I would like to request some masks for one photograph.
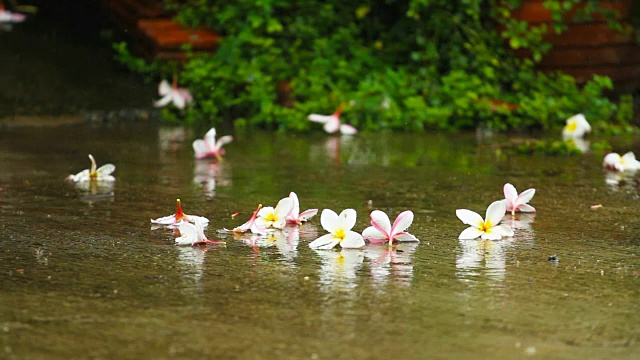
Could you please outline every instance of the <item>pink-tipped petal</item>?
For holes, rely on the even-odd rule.
[[[217,142],[215,143],[215,147],[218,151],[225,145],[232,142],[233,141],[233,137],[229,135],[227,135],[219,138]]]
[[[394,239],[395,240],[399,242],[419,242],[419,240],[413,235],[409,233],[405,232],[404,232],[395,236]]]
[[[305,222],[309,220],[313,217],[318,213],[318,209],[309,209],[304,211],[298,216],[298,220],[302,222]]]
[[[331,249],[336,246],[339,242],[339,239],[334,237],[332,234],[327,234],[318,238],[309,244],[309,247],[313,249],[320,249],[324,250]]]
[[[503,188],[503,192],[506,200],[507,200],[511,203],[515,202],[518,196],[517,190],[516,189],[512,184],[508,183],[506,183]]]
[[[376,228],[372,226],[370,226],[365,229],[362,233],[362,235],[364,239],[373,243],[380,243],[384,242],[389,241],[388,235],[381,232]]]
[[[331,209],[324,209],[321,214],[321,224],[324,229],[328,232],[332,233],[339,228],[340,224],[339,216]]]
[[[463,240],[468,240],[475,239],[484,234],[484,231],[481,230],[473,226],[470,227],[462,231],[458,239]]]
[[[212,155],[212,154],[209,149],[204,140],[200,139],[198,139],[193,142],[192,146],[194,150],[196,158],[201,159]]]
[[[494,201],[487,209],[485,222],[491,223],[491,226],[495,226],[499,224],[506,211],[506,208],[503,201],[499,200],[500,201]]]
[[[340,125],[340,130],[341,134],[346,135],[353,135],[357,133],[358,131],[354,126],[347,124],[344,124]]]
[[[392,226],[391,225],[390,220],[386,213],[382,211],[378,210],[373,210],[370,215],[371,221],[371,225],[375,228],[380,232],[384,234],[388,237],[391,233]]]
[[[361,248],[365,246],[365,242],[362,236],[356,232],[352,231],[348,231],[346,234],[345,238],[340,242],[340,244],[342,248],[349,248],[356,249]]]
[[[524,213],[531,212],[536,212],[536,209],[530,205],[528,204],[521,204],[520,206],[519,204],[518,210],[521,212],[526,212]]]
[[[535,194],[535,189],[531,188],[524,191],[518,195],[516,202],[516,206],[528,203],[533,197]]]
[[[289,216],[288,215],[287,220],[293,222],[298,223],[299,221],[299,200],[297,194],[294,192],[290,192],[289,197],[291,199],[293,206]]]
[[[407,210],[398,215],[396,219],[393,224],[391,234],[393,236],[403,232],[409,228],[413,222],[414,216],[413,211]]]
[[[481,216],[477,213],[470,210],[464,209],[456,209],[456,215],[463,223],[477,228],[481,228],[484,221]]]

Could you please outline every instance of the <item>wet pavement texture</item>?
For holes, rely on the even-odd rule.
[[[181,129],[143,125],[115,125],[107,127],[78,126],[43,129],[24,128],[0,130],[0,357],[10,359],[43,358],[317,358],[542,358],[565,359],[601,358],[636,359],[640,332],[640,232],[637,177],[612,181],[601,168],[601,156],[590,153],[579,157],[506,156],[494,148],[507,137],[478,138],[472,135],[394,134],[361,134],[354,138],[253,132],[236,134],[222,163],[193,159],[192,139],[201,136]],[[318,216],[298,228],[290,227],[266,237],[232,236],[217,231],[243,224],[259,203],[272,206],[292,190],[298,194],[302,208],[356,209],[358,217],[354,231],[363,231],[374,208],[387,212],[392,219],[403,210],[412,209],[416,217],[409,231],[422,241],[392,248],[369,245],[361,250],[314,251],[307,244],[324,233]],[[503,183],[510,182],[520,191],[533,187],[538,190],[531,203],[539,211],[504,218],[515,230],[515,236],[497,241],[457,240],[466,226],[455,217],[456,208],[466,208],[483,214],[488,204],[501,198]],[[212,221],[205,231],[209,238],[226,241],[226,245],[193,248],[173,246],[175,235],[170,229],[151,229],[149,219],[172,214],[179,197],[186,213],[206,216]],[[100,165],[109,162],[116,165],[116,184],[105,189],[83,189],[62,181],[69,174],[88,168],[90,152]]]

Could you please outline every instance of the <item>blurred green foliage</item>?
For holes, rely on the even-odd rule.
[[[179,66],[150,64],[146,66],[130,55],[125,47],[117,45],[118,58],[135,70],[168,78],[176,71],[180,85],[190,89],[195,99],[194,105],[178,116],[188,123],[200,122],[212,125],[237,121],[237,125],[299,131],[320,127],[306,119],[309,113],[329,114],[344,104],[342,120],[364,130],[453,130],[473,128],[479,125],[497,130],[536,128],[558,128],[572,114],[583,112],[594,126],[608,122],[616,112],[616,105],[603,96],[603,91],[613,88],[609,78],[596,76],[584,86],[577,86],[572,76],[558,74],[543,74],[535,70],[535,65],[550,47],[542,38],[550,29],[545,25],[535,26],[513,18],[511,10],[521,5],[521,0],[322,0],[291,1],[277,0],[188,0],[168,3],[177,13],[177,20],[189,26],[209,28],[224,37],[215,54],[195,54]],[[552,10],[559,23],[552,26],[555,31],[562,31],[562,14],[577,5],[577,0],[546,0],[545,5]],[[530,52],[531,57],[516,57],[513,50],[523,50]]]

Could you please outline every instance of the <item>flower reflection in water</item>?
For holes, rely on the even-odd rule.
[[[459,240],[460,246],[460,250],[456,259],[456,275],[464,282],[479,280],[483,275],[492,280],[503,281],[506,273],[506,263],[507,251],[516,245],[520,247],[524,245],[532,245],[535,238],[535,234],[532,225],[535,217],[535,213],[519,213],[514,216],[509,214],[504,216],[501,222],[511,227],[514,231],[514,236],[510,238],[504,238],[500,240],[482,240],[478,239],[470,240]]]
[[[160,151],[164,153],[169,152],[175,153],[182,148],[188,137],[188,133],[186,129],[182,127],[174,127],[162,126],[158,128],[158,144]]]
[[[229,165],[208,160],[196,160],[195,164],[193,181],[203,189],[205,196],[209,197],[213,197],[215,194],[216,185],[226,186],[231,184],[231,181],[228,175]]]
[[[621,172],[605,171],[605,182],[609,189],[615,192],[622,191],[631,193],[635,193],[638,188],[639,182],[636,178],[633,172]]]
[[[202,276],[203,276],[203,270],[206,253],[207,252],[205,248],[197,247],[176,247],[178,254],[178,260],[182,268],[184,278],[189,281],[193,281],[193,284],[189,284],[189,287],[199,288]]]
[[[316,230],[308,232],[305,227],[289,226],[281,230],[277,230],[266,233],[268,234],[235,235],[234,238],[241,240],[244,244],[253,248],[253,257],[257,259],[261,256],[260,248],[270,248],[275,247],[280,255],[280,260],[286,263],[295,264],[294,261],[298,254],[298,247],[301,231],[308,237],[318,236]]]
[[[419,243],[415,242],[404,242],[390,247],[386,244],[380,245],[370,245],[366,247],[364,251],[365,255],[369,260],[369,265],[374,283],[381,285],[385,284],[389,280],[395,283],[408,286],[413,278],[413,265],[412,258],[417,248]]]
[[[363,263],[364,257],[364,251],[356,249],[342,249],[341,251],[327,250],[315,250],[316,254],[321,258],[322,262],[319,275],[319,282],[322,290],[328,293],[341,290],[346,291],[353,289],[357,286],[356,280],[357,278],[356,273]]]

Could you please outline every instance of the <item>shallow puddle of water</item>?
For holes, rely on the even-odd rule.
[[[0,133],[0,358],[252,358],[369,359],[482,358],[635,358],[640,350],[640,232],[637,179],[608,184],[601,168],[601,154],[578,157],[510,157],[497,152],[494,144],[507,140],[502,137],[479,139],[472,135],[361,134],[353,138],[265,133],[237,134],[221,164],[194,160],[189,136],[175,129],[150,126],[117,126],[5,130]],[[358,213],[357,232],[367,227],[369,211],[380,208],[394,217],[407,208],[417,215],[409,231],[422,241],[418,244],[403,244],[390,251],[384,246],[368,246],[363,250],[313,251],[307,244],[324,233],[317,216],[307,224],[264,239],[217,234],[218,229],[235,227],[245,221],[258,204],[273,205],[292,190],[298,193],[302,208],[356,209]],[[509,181],[521,191],[533,186],[538,190],[531,203],[539,212],[506,220],[516,228],[514,237],[498,241],[461,241],[456,238],[465,227],[454,215],[458,207],[483,213],[490,202],[502,198],[502,185]],[[149,219],[171,214],[179,197],[187,213],[205,215],[212,221],[206,231],[209,237],[226,241],[226,245],[201,248],[175,248],[171,230],[150,228]],[[67,175],[88,167],[89,152],[101,164],[112,161],[117,167],[114,188],[79,189],[62,181]]]

